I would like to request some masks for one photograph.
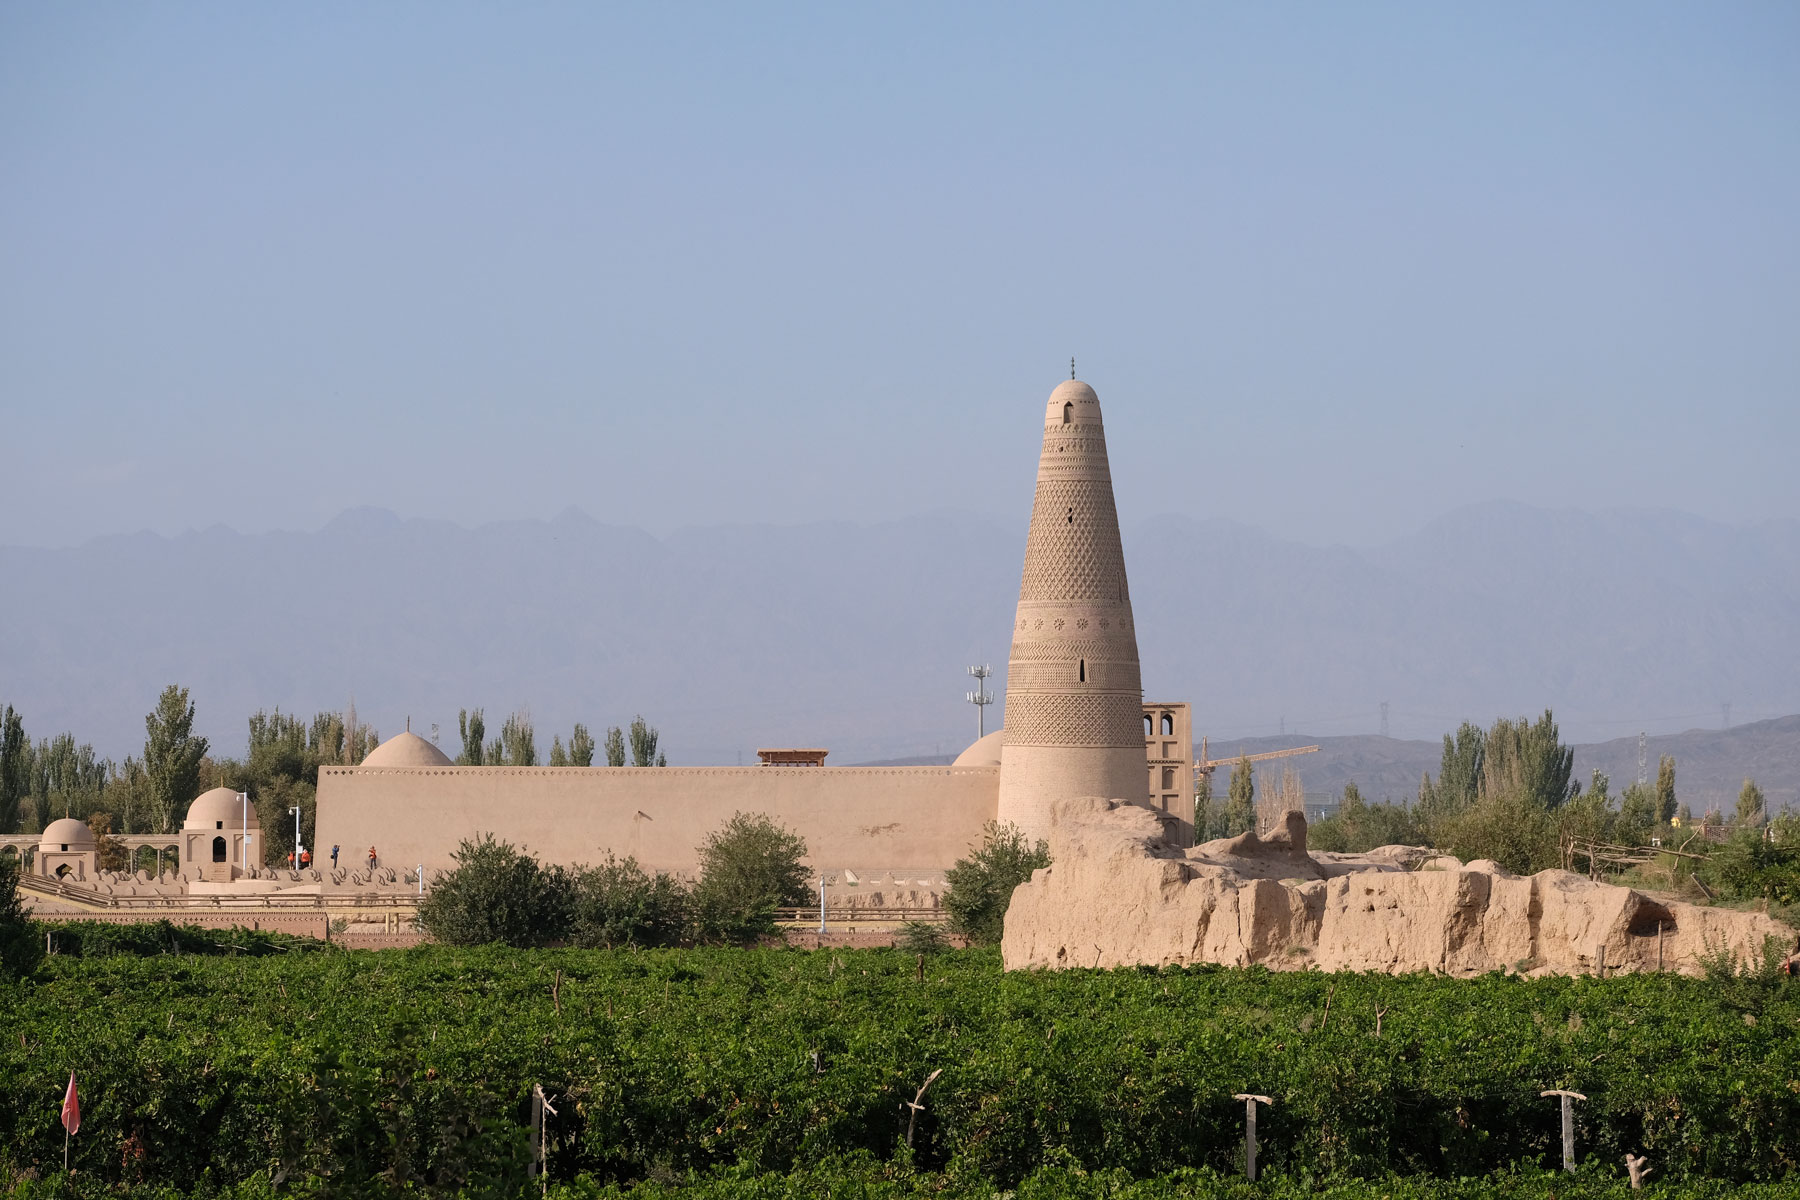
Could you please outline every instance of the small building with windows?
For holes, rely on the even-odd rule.
[[[52,821],[40,836],[34,863],[34,874],[72,881],[86,881],[96,878],[98,873],[96,840],[91,829],[82,822],[69,817]]]
[[[1176,836],[1181,845],[1192,845],[1194,811],[1193,744],[1190,709],[1188,703],[1166,702],[1145,702],[1143,709],[1150,806],[1177,819]]]
[[[230,883],[244,876],[246,865],[261,866],[260,825],[256,809],[239,793],[223,786],[202,793],[190,806],[182,828],[181,856],[183,863],[197,870],[205,883]]]

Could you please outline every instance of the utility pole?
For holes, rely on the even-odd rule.
[[[985,707],[994,703],[994,696],[986,690],[985,682],[992,674],[991,665],[984,664],[967,668],[968,674],[976,678],[977,686],[975,691],[966,693],[966,700],[977,707],[978,721],[978,739],[985,735]]]
[[[1638,746],[1638,777],[1637,781],[1640,787],[1647,785],[1646,732],[1640,731]]]

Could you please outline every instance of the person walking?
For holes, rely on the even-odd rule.
[[[334,844],[330,851],[330,855],[332,863],[332,869],[335,871],[338,865],[339,851],[339,846]]]
[[[371,873],[375,870],[378,859],[376,849],[373,845],[369,848],[368,855],[368,863]]]

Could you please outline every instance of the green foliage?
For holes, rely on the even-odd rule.
[[[1678,805],[1675,787],[1676,762],[1673,756],[1663,755],[1660,759],[1655,791],[1655,823],[1668,825],[1678,814]]]
[[[1050,865],[1048,846],[1042,839],[1031,843],[1015,825],[989,821],[984,827],[982,843],[946,871],[948,890],[944,900],[951,930],[965,936],[972,945],[998,945],[1004,933],[1004,920],[1015,888],[1029,879],[1034,871]]]
[[[1384,803],[1371,805],[1365,800],[1356,784],[1347,783],[1337,812],[1324,820],[1312,823],[1308,830],[1308,849],[1334,852],[1361,853],[1384,845],[1415,844],[1423,840],[1423,833],[1415,812],[1403,805]]]
[[[1255,827],[1255,802],[1254,767],[1247,756],[1242,756],[1233,766],[1228,787],[1228,793],[1224,816],[1224,836],[1237,836]]]
[[[192,733],[195,711],[186,689],[171,684],[162,692],[156,707],[146,718],[147,737],[142,761],[148,782],[153,832],[164,833],[173,830],[176,821],[199,792],[200,766],[208,748],[208,739]]]
[[[720,828],[709,834],[697,850],[701,871],[692,899],[698,936],[710,940],[743,941],[775,931],[775,908],[804,904],[810,899],[809,872],[801,863],[807,852],[806,840],[763,814],[737,813]]]
[[[579,767],[591,767],[596,749],[595,741],[585,725],[578,722],[574,726],[568,749],[569,765]]]
[[[554,767],[566,767],[570,765],[567,752],[563,745],[560,735],[554,735],[547,765]]]
[[[42,936],[27,916],[18,894],[18,884],[22,866],[20,856],[12,853],[0,853],[0,983],[20,979],[31,974],[43,954]]]
[[[1197,845],[1223,835],[1223,814],[1215,811],[1210,771],[1196,773],[1198,777],[1194,806],[1194,840]]]
[[[951,949],[950,939],[941,924],[923,921],[907,921],[902,926],[895,944],[902,951],[915,954],[935,954]]]
[[[485,724],[482,708],[471,710],[459,710],[459,735],[463,745],[463,750],[456,760],[458,765],[483,766],[485,755],[483,741],[485,734]]]
[[[1535,724],[1526,718],[1498,720],[1486,736],[1484,760],[1481,769],[1481,795],[1511,793],[1546,811],[1555,811],[1580,790],[1572,780],[1573,749],[1560,743],[1559,728],[1548,708]]]
[[[608,729],[605,736],[605,756],[608,767],[622,767],[626,765],[626,747],[624,735],[620,728],[615,726]]]
[[[419,909],[419,923],[432,937],[449,945],[463,946],[499,943],[517,947],[536,946],[563,939],[569,929],[569,883],[562,868],[542,866],[536,859],[487,833],[473,840],[464,839],[454,855],[457,867],[435,881]]]
[[[629,729],[629,740],[633,766],[639,767],[660,766],[666,765],[666,760],[658,753],[659,733],[655,728],[649,726],[640,713],[632,722]]]
[[[1433,824],[1454,819],[1471,806],[1479,795],[1486,761],[1487,733],[1473,723],[1464,721],[1454,735],[1444,735],[1438,780],[1434,782],[1428,777],[1422,780],[1419,806],[1421,820]]]
[[[9,704],[0,713],[0,834],[19,831],[21,805],[29,790],[29,742],[24,732],[21,715]]]
[[[920,982],[915,954],[884,950],[526,951],[425,946],[417,950],[252,957],[50,958],[27,984],[0,985],[0,1181],[18,1170],[59,1177],[64,1141],[53,1113],[71,1069],[81,1080],[85,1125],[74,1143],[75,1183],[95,1196],[242,1187],[283,1174],[294,1195],[522,1195],[530,1085],[542,1081],[559,1110],[550,1127],[552,1187],[577,1196],[642,1185],[641,1197],[901,1195],[1064,1197],[1273,1196],[1624,1197],[1623,1154],[1647,1154],[1667,1195],[1727,1196],[1729,1187],[1761,1182],[1766,1198],[1790,1191],[1800,1143],[1800,988],[1776,981],[1746,1011],[1705,979],[1647,975],[1608,979],[1342,975],[1215,968],[1002,972],[991,950],[932,956]],[[1244,1127],[1239,1091],[1274,1097],[1258,1118],[1265,1183],[1234,1183]],[[1547,1088],[1577,1089],[1579,1175],[1559,1174],[1557,1104],[1538,1095]],[[939,1067],[908,1156],[900,1108]]]
[[[49,932],[53,954],[58,957],[87,958],[166,955],[233,956],[259,957],[277,954],[315,954],[335,951],[331,944],[307,937],[241,928],[209,929],[160,921],[126,925],[102,921],[36,922],[36,940],[40,945]]]
[[[1757,825],[1741,826],[1725,843],[1716,848],[1696,873],[1715,894],[1726,900],[1764,900],[1783,906],[1800,906],[1800,818],[1790,814],[1779,817],[1768,831]]]
[[[1766,799],[1761,789],[1753,780],[1746,778],[1738,796],[1734,821],[1741,826],[1761,825],[1767,820]]]
[[[503,761],[505,765],[526,767],[538,765],[534,729],[529,713],[517,711],[509,715],[503,724],[500,736],[503,758],[490,760],[495,766]]]
[[[592,868],[578,867],[572,874],[573,897],[570,907],[570,941],[581,947],[668,946],[679,944],[687,934],[691,906],[687,888],[673,876],[663,872],[646,873],[633,858],[617,859],[609,853],[604,863]]]
[[[1606,841],[1618,831],[1605,776],[1597,771],[1586,794],[1571,779],[1573,750],[1562,744],[1553,714],[1547,709],[1537,721],[1500,719],[1485,733],[1466,721],[1454,737],[1445,737],[1439,780],[1422,780],[1418,813],[1425,841],[1464,859],[1491,859],[1524,874],[1561,864],[1561,844],[1565,836],[1590,836]]]

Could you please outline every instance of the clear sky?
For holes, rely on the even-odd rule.
[[[312,528],[359,503],[469,523],[579,509],[653,530],[730,521],[874,520],[948,506],[1015,520],[1029,504],[1042,400],[1074,357],[1105,403],[1121,510],[1233,517],[1311,542],[1378,543],[1466,502],[1508,497],[1546,506],[1678,508],[1739,523],[1800,512],[1800,5],[1764,4],[463,5],[4,4],[0,23],[0,542],[58,545],[125,530]]]

